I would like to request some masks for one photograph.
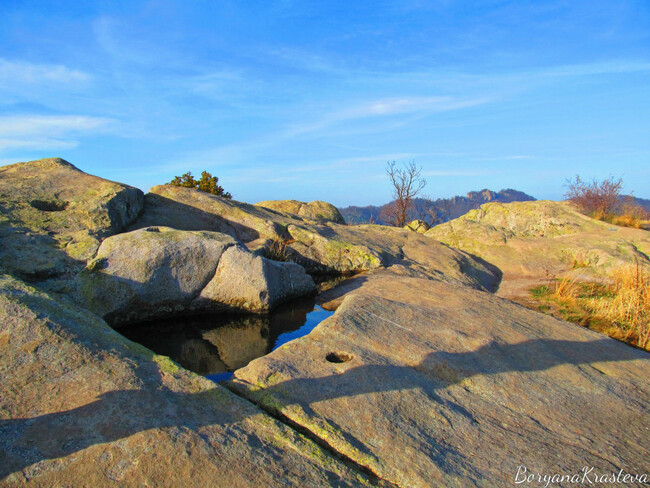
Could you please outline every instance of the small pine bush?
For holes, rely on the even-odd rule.
[[[168,184],[181,187],[197,189],[204,192],[220,196],[226,198],[231,199],[232,195],[224,190],[218,183],[218,177],[212,175],[206,171],[202,171],[200,180],[195,180],[191,173],[189,171],[181,176],[175,176]]]

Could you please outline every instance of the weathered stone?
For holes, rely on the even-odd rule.
[[[283,301],[315,292],[315,284],[298,264],[275,262],[253,254],[237,244],[234,238],[221,233],[204,231],[181,231],[165,227],[149,227],[107,238],[101,245],[96,257],[79,275],[77,300],[80,304],[116,325],[186,312],[198,312],[232,310],[258,313],[268,311]]]
[[[241,247],[232,247],[222,254],[214,276],[201,292],[198,298],[193,302],[192,307],[198,309],[205,309],[210,307],[210,303],[219,303],[230,309],[261,313],[269,311],[279,304],[292,298],[316,293],[316,287],[311,277],[305,273],[305,269],[294,263],[274,261],[254,254]]]
[[[329,222],[346,225],[345,220],[337,208],[331,204],[321,201],[313,201],[308,203],[295,200],[274,200],[272,201],[265,201],[257,203],[254,205],[277,211],[291,214],[320,223],[325,223]]]
[[[422,220],[414,220],[410,222],[403,228],[419,233],[424,233],[430,229],[430,227],[428,223]]]
[[[204,486],[243,487],[281,486],[310,487],[335,486],[354,487],[369,484],[368,478],[334,458],[308,439],[222,387],[180,368],[171,361],[127,340],[94,315],[62,300],[55,301],[48,296],[11,278],[0,277],[0,485],[5,486]]]
[[[242,241],[252,250],[258,252],[267,243],[274,240],[286,242],[289,258],[313,274],[351,274],[398,264],[409,267],[432,278],[462,283],[475,287],[491,290],[497,288],[500,278],[499,270],[485,262],[468,254],[454,250],[433,240],[406,230],[374,225],[353,226],[341,225],[331,222],[321,225],[304,220],[295,214],[273,210],[259,205],[250,205],[192,189],[163,185],[152,188],[145,198],[145,211],[133,227],[138,228],[149,225],[162,225],[185,230],[206,230],[226,233]]]
[[[153,186],[145,197],[143,214],[130,228],[135,229],[150,226],[166,226],[181,230],[207,230],[228,234],[243,242],[247,242],[261,238],[286,239],[290,237],[286,231],[286,224],[301,221],[298,217],[285,215],[261,207],[214,195],[194,189],[165,185]]]
[[[317,228],[294,225],[290,225],[288,229],[294,241],[289,246],[291,258],[313,273],[341,273],[345,274],[362,272],[381,267],[382,261],[379,255],[373,250],[362,244],[355,244],[341,240],[337,234],[329,227]]]
[[[408,268],[418,275],[440,280],[464,284],[472,287],[491,291],[497,288],[501,277],[499,270],[488,263],[469,254],[459,251],[421,234],[398,228],[374,225],[344,226],[329,224],[325,226],[290,225],[288,229],[295,240],[289,247],[295,252],[291,258],[311,272],[333,273],[331,272],[354,273],[398,265]]]
[[[66,291],[67,280],[82,268],[95,255],[101,239],[120,231],[134,220],[142,210],[143,200],[142,192],[135,188],[86,174],[62,159],[52,158],[0,167],[0,269],[55,290]]]
[[[485,259],[499,268],[504,274],[499,294],[511,298],[527,293],[527,289],[541,282],[548,282],[549,276],[558,275],[573,269],[573,276],[585,279],[602,279],[610,270],[637,261],[650,263],[650,234],[643,230],[620,227],[588,217],[580,213],[568,202],[535,201],[537,202],[495,203],[486,204],[455,220],[433,227],[426,235]]]
[[[114,324],[126,323],[185,311],[213,277],[220,257],[228,247],[235,245],[236,241],[230,236],[214,232],[198,231],[179,231],[165,227],[150,227],[113,236],[103,241],[96,256],[78,276],[78,300],[80,304]]]
[[[291,420],[346,456],[399,486],[423,487],[513,486],[519,466],[540,474],[577,474],[586,465],[598,473],[646,473],[650,449],[647,418],[650,413],[650,355],[588,330],[524,308],[489,294],[428,279],[391,275],[384,271],[381,276],[369,277],[348,294],[334,316],[321,323],[310,335],[298,339],[236,371],[230,387],[258,404]]]

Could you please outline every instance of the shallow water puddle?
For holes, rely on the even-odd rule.
[[[132,325],[119,330],[125,337],[146,347],[158,354],[168,356],[185,368],[205,376],[215,382],[223,381],[229,378],[234,370],[245,366],[252,360],[265,355],[289,341],[306,335],[322,321],[334,313],[323,309],[315,303],[313,298],[292,301],[279,307],[269,315],[243,315],[215,314],[158,320]]]

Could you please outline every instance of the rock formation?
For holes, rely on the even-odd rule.
[[[235,372],[231,388],[245,397],[297,425],[337,451],[398,486],[411,487],[453,486],[476,487],[512,486],[520,465],[535,473],[574,475],[586,465],[598,473],[645,473],[650,452],[646,425],[650,409],[650,355],[591,331],[524,308],[483,292],[425,279],[398,275],[384,271],[350,286],[335,315],[320,324],[314,331]]]
[[[12,278],[0,277],[0,440],[0,485],[11,486],[26,484],[38,486],[335,486],[356,487],[374,480],[333,457],[315,443],[224,388],[181,368],[171,361],[127,340],[94,315],[65,301],[57,300]]]
[[[230,235],[243,242],[248,242],[260,239],[286,239],[290,237],[286,232],[286,225],[300,219],[295,216],[286,216],[261,207],[221,197],[193,189],[168,185],[153,186],[144,199],[144,210],[141,216],[130,228],[130,230],[152,226],[164,226],[182,230],[205,230],[219,232]]]
[[[237,244],[236,240],[225,234],[206,231],[181,231],[165,227],[149,227],[107,238],[101,245],[95,258],[79,275],[77,300],[82,305],[115,325],[144,320],[178,313],[234,310],[257,313],[266,312],[287,299],[314,293],[316,289],[313,281],[297,264],[275,262],[251,253]]]
[[[86,174],[62,159],[52,158],[0,167],[0,268],[23,279],[57,291],[69,291],[70,279],[93,258],[102,239],[121,231],[140,214],[143,204],[143,196],[141,190]]]
[[[346,225],[345,220],[336,207],[329,203],[321,201],[314,201],[307,203],[294,200],[276,200],[272,201],[265,201],[257,203],[254,205],[270,209],[275,211],[289,213],[319,223],[325,223],[329,222]]]
[[[494,203],[486,204],[459,218],[434,227],[425,234],[430,237],[478,256],[499,267],[505,273],[500,292],[509,297],[517,296],[535,284],[547,280],[550,276],[573,270],[585,279],[602,278],[608,271],[625,264],[633,263],[637,260],[650,264],[650,234],[643,230],[620,227],[588,217],[580,213],[568,202],[537,201],[533,202],[517,202],[506,204]]]
[[[532,473],[577,475],[585,466],[599,474],[646,473],[650,449],[647,420],[650,415],[650,360],[648,354],[583,328],[537,313],[488,293],[498,288],[502,272],[513,274],[588,261],[596,271],[649,254],[645,231],[615,228],[580,215],[564,203],[489,204],[463,218],[422,233],[373,225],[349,226],[296,213],[237,202],[187,188],[156,186],[144,199],[138,190],[87,175],[61,160],[43,160],[0,168],[0,267],[10,275],[0,275],[0,484],[47,486],[286,486],[479,487],[512,486],[521,467]],[[311,292],[314,284],[305,273],[360,273],[319,296],[319,302],[336,313],[308,334],[239,369],[226,387],[215,384],[118,335],[101,317],[117,324],[179,312],[219,309],[265,311],[286,298]],[[224,344],[238,335],[232,330],[205,335],[212,343],[187,341],[185,355],[210,369],[222,367],[202,357],[211,344],[223,351],[220,361],[235,368],[248,351],[242,344]],[[274,262],[259,255],[268,239],[283,244],[292,262]],[[249,330],[251,348],[263,348],[265,325]]]
[[[430,227],[429,224],[422,220],[414,220],[410,222],[403,228],[419,233],[424,233],[429,230]]]
[[[146,195],[143,214],[130,228],[140,228],[151,226],[168,226],[176,229],[224,232],[245,243],[252,251],[263,247],[268,240],[279,240],[287,243],[287,251],[291,260],[304,267],[310,274],[352,274],[397,264],[411,267],[433,278],[463,283],[482,289],[495,289],[501,276],[495,268],[482,261],[425,237],[406,230],[373,225],[357,226],[353,227],[334,223],[319,224],[290,213],[285,213],[212,195],[192,189],[163,185],[152,188],[150,193]]]

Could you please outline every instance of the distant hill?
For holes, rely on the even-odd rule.
[[[492,202],[508,203],[518,201],[533,201],[537,199],[527,194],[513,189],[506,189],[496,192],[486,189],[470,192],[465,196],[456,196],[446,199],[429,200],[420,198],[414,200],[414,207],[409,214],[409,220],[416,219],[424,220],[430,224],[434,221],[443,222],[459,217],[485,203]],[[382,224],[387,223],[382,220],[382,212],[391,202],[382,206],[351,206],[338,209],[348,224],[359,224],[371,222]]]

